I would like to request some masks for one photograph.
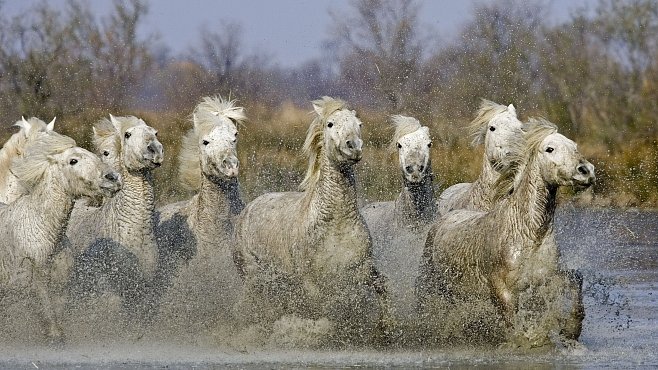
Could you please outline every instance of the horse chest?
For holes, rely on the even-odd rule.
[[[332,275],[340,274],[353,269],[361,265],[366,257],[370,248],[370,241],[367,235],[367,231],[357,225],[333,229],[325,233],[318,239],[318,243],[312,249],[311,261],[313,270]]]

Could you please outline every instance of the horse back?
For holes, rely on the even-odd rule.
[[[452,210],[458,209],[462,208],[468,193],[472,186],[472,183],[460,183],[453,185],[443,191],[439,196],[437,201],[438,211],[440,215],[444,215]]]

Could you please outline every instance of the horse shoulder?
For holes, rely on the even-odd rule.
[[[370,231],[373,237],[377,234],[384,233],[387,231],[392,229],[394,218],[395,203],[391,200],[386,202],[374,202],[362,207],[360,212]]]
[[[303,235],[307,219],[303,199],[304,193],[294,192],[281,192],[279,193],[268,193],[260,196],[245,206],[235,222],[234,231],[234,257],[243,270],[262,263],[272,263],[287,270],[292,270],[294,255],[303,250],[302,245],[307,238]]]

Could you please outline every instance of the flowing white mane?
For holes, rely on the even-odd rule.
[[[406,116],[398,115],[394,115],[392,118],[392,124],[396,128],[389,146],[390,151],[396,151],[396,143],[403,137],[416,131],[422,127],[421,123],[415,118]]]
[[[469,125],[470,134],[472,138],[472,145],[478,145],[483,144],[487,132],[488,124],[493,117],[506,111],[509,107],[484,99],[482,99],[480,106],[473,121]]]
[[[4,181],[12,164],[13,159],[22,155],[27,144],[34,139],[39,132],[52,131],[54,126],[55,118],[48,124],[38,118],[32,117],[27,119],[23,118],[12,125],[20,128],[20,130],[9,138],[0,151],[0,184]]]
[[[320,167],[319,159],[324,143],[324,126],[329,116],[339,110],[348,109],[347,103],[342,100],[325,96],[320,99],[313,101],[313,105],[317,107],[321,110],[322,114],[317,114],[317,110],[313,113],[316,115],[309,127],[303,148],[303,152],[308,158],[308,168],[305,177],[300,185],[300,190],[303,191],[310,189],[317,183],[320,173],[319,171]]]
[[[244,112],[244,108],[242,107],[235,106],[235,100],[226,100],[219,96],[212,97],[204,97],[200,103],[195,107],[194,114],[199,116],[197,124],[203,124],[207,123],[212,124],[216,124],[216,122],[212,122],[211,118],[202,113],[208,113],[216,117],[223,116],[233,121],[236,125],[241,124],[246,120],[246,116]]]
[[[220,96],[213,97],[204,97],[200,103],[195,107],[192,119],[193,128],[188,131],[183,138],[180,151],[178,158],[179,162],[179,178],[183,187],[189,190],[198,190],[201,184],[202,173],[198,145],[199,137],[207,134],[217,126],[224,123],[221,117],[227,118],[236,126],[241,125],[247,118],[244,112],[244,108],[235,106],[235,100],[225,100]]]
[[[36,137],[35,141],[27,148],[24,156],[14,161],[11,168],[13,173],[27,189],[31,189],[39,182],[50,165],[50,156],[62,153],[66,150],[76,146],[75,141],[69,137],[52,132],[48,134],[42,133]]]

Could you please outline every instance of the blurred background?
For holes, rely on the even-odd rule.
[[[16,131],[11,125],[24,116],[35,116],[49,122],[56,115],[56,129],[75,138],[81,146],[91,148],[92,123],[109,114],[138,116],[157,129],[166,151],[166,163],[157,172],[157,200],[161,204],[190,196],[177,185],[177,155],[181,137],[191,126],[190,113],[201,97],[218,94],[235,99],[246,109],[249,120],[241,129],[239,147],[243,196],[248,201],[267,191],[295,190],[307,167],[300,150],[310,121],[311,100],[326,95],[343,98],[357,110],[364,123],[365,153],[357,169],[363,202],[392,199],[400,190],[396,154],[385,149],[392,134],[390,114],[413,115],[430,128],[434,143],[432,157],[437,191],[459,182],[475,180],[481,165],[482,148],[472,148],[466,127],[483,97],[505,105],[514,103],[521,119],[541,115],[556,123],[562,133],[579,143],[579,148],[596,166],[598,182],[594,190],[577,196],[578,201],[595,206],[658,206],[658,2],[654,0],[454,1],[372,0],[306,1],[168,1],[0,0],[0,143]]]

